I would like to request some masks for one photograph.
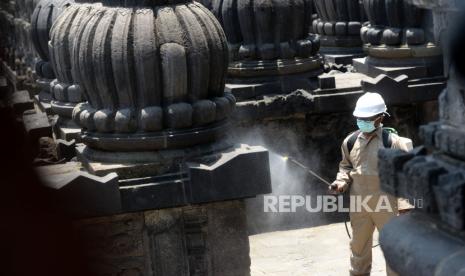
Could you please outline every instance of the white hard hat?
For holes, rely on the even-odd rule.
[[[368,118],[383,113],[387,113],[387,108],[385,104],[384,100],[380,94],[367,92],[358,99],[355,110],[354,109],[353,116],[361,118]]]

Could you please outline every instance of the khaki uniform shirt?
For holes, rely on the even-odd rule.
[[[378,172],[378,149],[384,148],[382,134],[383,130],[380,126],[374,135],[368,138],[361,133],[358,136],[350,153],[348,151],[347,145],[350,135],[345,139],[341,147],[342,156],[342,160],[339,165],[339,171],[337,175],[336,183],[342,185],[344,192],[351,186],[350,195],[378,195],[382,192],[380,188]],[[409,146],[405,144],[401,137],[395,134],[391,134],[392,144],[391,148],[406,151],[410,150]],[[410,209],[411,207],[406,200],[402,199],[398,201],[398,209]],[[350,185],[355,181],[358,185]]]

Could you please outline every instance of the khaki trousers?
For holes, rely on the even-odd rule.
[[[350,220],[352,228],[352,239],[350,243],[351,254],[350,263],[351,261],[350,275],[370,275],[372,263],[372,257],[373,235],[376,226],[379,232],[387,222],[397,214],[397,210],[396,199],[391,196],[388,196],[390,204],[393,208],[392,212],[385,210],[381,210],[378,212],[370,212],[363,210],[360,212],[350,212]],[[375,211],[379,197],[374,195],[367,205]],[[398,274],[394,273],[387,265],[386,270],[388,276],[393,276]]]

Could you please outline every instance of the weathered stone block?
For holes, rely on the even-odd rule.
[[[438,184],[439,176],[447,172],[444,168],[440,166],[435,162],[430,160],[425,157],[416,157],[408,161],[404,166],[404,171],[408,180],[408,181],[401,184],[406,186],[407,195],[401,195],[402,197],[415,199],[416,200],[421,200],[423,206],[419,209],[428,213],[437,213],[437,204],[434,196],[433,187]]]
[[[433,148],[435,145],[435,134],[439,126],[440,126],[439,123],[435,122],[436,123],[431,123],[426,125],[420,126],[419,131],[419,135],[422,139],[424,143],[425,146],[429,148]]]
[[[35,95],[33,100],[34,100],[35,103],[40,110],[41,111],[46,113],[49,115],[51,115],[51,105],[50,103],[52,98],[51,94],[47,91],[46,90],[42,90],[38,93],[40,94]]]
[[[74,140],[68,141],[60,139],[56,139],[56,144],[57,156],[59,160],[63,160],[69,161],[76,156],[76,141]]]
[[[454,173],[440,176],[438,183],[434,188],[435,196],[441,218],[444,222],[459,230],[465,230],[465,177],[463,173]]]
[[[463,139],[465,132],[461,129],[446,125],[442,124],[437,129],[434,134],[434,139],[435,147],[452,156],[463,159],[465,158],[465,140]]]
[[[54,167],[47,168],[47,172],[42,174],[46,187],[50,188],[52,197],[57,205],[56,207],[73,216],[78,217],[89,217],[113,214],[122,212],[119,188],[118,177],[116,173],[111,173],[103,177],[95,176],[78,170],[64,171],[60,171],[59,164],[54,172]]]
[[[265,148],[257,146],[253,147],[243,145],[234,151],[223,153],[220,159],[215,162],[188,162],[190,181],[186,194],[190,196],[189,202],[198,203],[236,198],[245,198],[261,194],[271,193],[271,178],[270,178],[268,152]],[[253,179],[253,181],[248,180]]]
[[[379,164],[379,173],[381,184],[381,188],[386,192],[391,194],[395,196],[400,196],[398,191],[399,181],[397,175],[402,169],[405,163],[414,157],[414,153],[407,153],[403,151],[395,149],[382,149],[378,152]]]
[[[52,137],[52,127],[47,117],[46,113],[31,111],[33,112],[25,112],[23,115],[23,123],[27,133],[31,140],[32,141],[38,141],[40,137]]]
[[[319,77],[318,75],[319,88],[322,89],[332,89],[336,88],[336,81],[334,76],[332,75],[320,75]]]
[[[12,105],[14,110],[17,114],[22,115],[24,111],[34,109],[34,103],[30,96],[29,92],[25,90],[20,90],[22,91],[17,91],[13,93],[10,100],[11,104]]]
[[[165,152],[164,155],[159,156],[160,160],[150,163],[130,165],[126,164],[114,165],[113,170],[117,171],[120,176],[121,194],[124,211],[135,211],[149,209],[167,208],[184,205],[218,201],[240,199],[271,192],[271,185],[268,154],[264,148],[242,145],[234,148],[229,148],[219,152],[199,156],[198,154],[190,157],[180,151]],[[172,173],[173,168],[182,168],[186,166],[187,172]],[[124,166],[134,175],[126,175]],[[95,169],[99,169],[96,164],[86,164]],[[180,163],[184,158],[187,163]],[[103,162],[100,167],[106,166]],[[82,153],[78,156],[82,159]]]
[[[248,238],[246,228],[246,219],[244,202],[239,201],[225,202],[184,207],[124,214],[76,221],[75,228],[83,241],[83,246],[89,261],[91,271],[103,275],[152,275],[157,276],[174,275],[178,276],[199,275],[244,276],[250,275],[250,262]]]
[[[400,104],[410,102],[409,95],[409,91],[408,83],[409,77],[406,75],[401,75],[397,77],[393,78],[383,74],[382,74],[373,79],[363,80],[361,84],[364,91],[376,92],[382,95],[386,102],[388,102],[391,104]]]
[[[457,238],[442,231],[442,227],[436,221],[432,220],[422,213],[415,212],[391,219],[384,227],[380,233],[380,242],[387,264],[396,272],[400,275],[413,275],[424,276],[435,275],[440,276],[459,275],[464,268],[463,258],[465,253],[464,248],[465,244]]]

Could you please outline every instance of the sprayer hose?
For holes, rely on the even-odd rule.
[[[351,239],[352,239],[351,235],[350,234],[348,226],[348,222],[350,221],[350,217],[344,221],[346,232],[350,240]],[[378,245],[379,247],[379,243],[371,247],[373,248],[377,247]]]

